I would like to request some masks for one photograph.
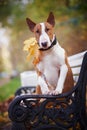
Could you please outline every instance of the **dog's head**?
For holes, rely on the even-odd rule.
[[[28,18],[26,18],[26,20],[30,30],[33,32],[34,32],[36,39],[40,47],[41,48],[45,49],[49,47],[50,47],[54,39],[54,34],[53,30],[55,23],[55,21],[54,16],[52,12],[51,11],[48,17],[46,22],[41,23],[37,24],[33,22],[33,21]]]

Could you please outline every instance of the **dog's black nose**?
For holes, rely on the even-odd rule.
[[[47,47],[47,42],[43,42],[41,43],[43,47]]]

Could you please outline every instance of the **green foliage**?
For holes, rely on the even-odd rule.
[[[4,27],[7,23],[7,20],[8,18],[11,14],[12,7],[10,1],[11,0],[1,0],[0,3],[0,21],[3,22]]]
[[[12,29],[16,29],[19,30],[25,28],[25,21],[26,17],[31,17],[32,19],[36,19],[37,23],[40,19],[44,20],[44,16],[45,18],[49,12],[52,11],[58,16],[62,15],[62,16],[66,14],[67,15],[76,14],[74,13],[79,13],[79,12],[84,14],[86,12],[87,8],[87,2],[84,2],[87,0],[61,0],[63,1],[59,0],[42,0],[44,1],[40,0],[28,0],[27,4],[24,3],[23,0],[1,0],[0,3],[0,21],[4,24],[2,25],[6,25],[6,24],[12,27],[14,28]]]
[[[19,86],[20,88],[20,79],[18,78],[13,78],[9,83],[4,85],[0,87],[0,101],[3,101],[7,99],[11,96],[13,96],[15,92],[18,88]]]

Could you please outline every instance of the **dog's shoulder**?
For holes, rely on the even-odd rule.
[[[41,56],[42,54],[38,49],[35,54],[35,56],[33,62],[33,64],[36,66],[41,60]]]

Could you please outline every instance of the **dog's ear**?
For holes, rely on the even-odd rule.
[[[30,30],[33,32],[34,30],[35,25],[36,27],[36,23],[35,23],[31,20],[28,18],[26,18],[26,21],[28,25]]]
[[[47,19],[48,24],[49,22],[54,28],[55,23],[55,19],[53,13],[51,11]]]

